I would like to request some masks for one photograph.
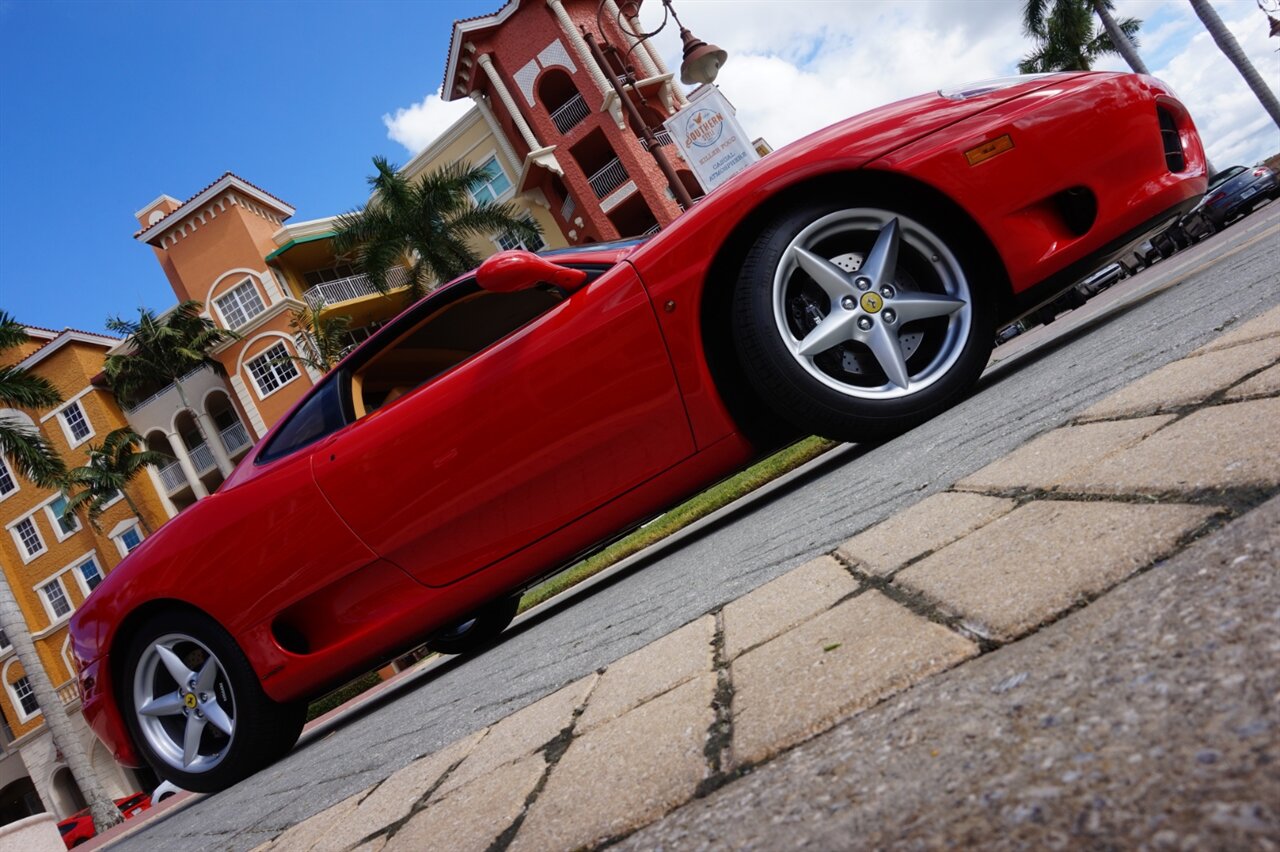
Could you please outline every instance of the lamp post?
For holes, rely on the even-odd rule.
[[[674,196],[684,209],[689,209],[694,203],[652,130],[635,105],[605,58],[605,50],[620,54],[616,47],[610,43],[600,22],[606,0],[600,0],[597,12],[597,25],[600,43],[584,25],[582,33],[594,59],[605,73],[615,93],[665,177]],[[632,50],[665,28],[667,12],[676,20],[684,46],[680,80],[686,84],[708,84],[714,81],[719,69],[727,59],[726,51],[697,39],[678,19],[669,0],[662,0],[665,18],[657,28],[649,32],[629,33],[638,40]],[[635,80],[632,66],[621,56],[619,63],[626,77],[626,83],[634,87]],[[628,4],[634,17],[634,5]]]

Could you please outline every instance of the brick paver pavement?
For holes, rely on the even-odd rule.
[[[882,701],[949,671],[952,679],[998,648],[1011,647],[1092,603],[1258,507],[1280,490],[1280,307],[1095,404],[1070,422],[815,560],[468,738],[420,759],[379,784],[295,826],[260,850],[424,849],[526,850],[588,848],[615,841],[772,761],[777,755]],[[1280,831],[1272,824],[1266,837],[1280,845]]]

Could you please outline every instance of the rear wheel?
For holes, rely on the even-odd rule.
[[[451,655],[469,653],[486,647],[504,631],[517,614],[520,597],[515,596],[491,603],[467,619],[434,635],[425,643],[427,648],[437,653]]]
[[[231,635],[212,619],[198,612],[167,612],[152,617],[135,636],[128,650],[121,688],[121,703],[126,722],[143,756],[160,776],[187,790],[210,792],[225,789],[286,753],[298,739],[304,720],[305,704],[280,704],[266,696],[254,671]]]
[[[743,265],[735,293],[733,323],[736,346],[753,384],[774,410],[803,429],[839,440],[875,440],[904,431],[948,407],[973,385],[985,365],[993,345],[995,313],[988,293],[973,282],[980,267],[972,251],[924,212],[896,206],[809,203],[784,213],[758,237]]]

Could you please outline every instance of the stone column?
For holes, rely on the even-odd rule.
[[[218,468],[224,478],[230,476],[234,467],[223,444],[220,432],[207,412],[201,411],[196,415],[201,425]]]
[[[527,146],[532,151],[540,150],[542,147],[515,102],[505,84],[494,67],[490,55],[483,54],[478,57],[478,62],[486,74],[491,84],[511,116]]]
[[[522,168],[523,163],[516,153],[500,124],[497,120],[487,99],[484,94],[478,91],[471,91],[470,96],[475,103],[490,130],[494,135],[499,147],[507,159],[512,173],[519,174]]]
[[[202,499],[208,496],[208,492],[202,483],[179,433],[175,432],[167,435],[172,450],[197,500]]]
[[[602,96],[607,96],[613,92],[612,88],[605,76],[605,71],[599,67],[581,34],[559,0],[547,0],[547,4],[557,19],[561,29],[572,45],[583,67],[586,68],[599,89]]]

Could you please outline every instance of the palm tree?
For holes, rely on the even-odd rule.
[[[56,748],[62,755],[77,785],[89,804],[95,826],[99,833],[122,821],[120,812],[99,782],[81,742],[73,729],[64,705],[58,696],[40,660],[28,629],[27,624],[4,574],[0,570],[0,630],[4,631],[25,673]]]
[[[302,355],[290,356],[290,360],[294,360],[322,373],[328,373],[341,358],[350,344],[349,329],[353,318],[346,315],[325,315],[322,304],[318,309],[308,305],[291,312],[290,326],[295,332],[295,336],[304,335],[304,343],[298,347]]]
[[[1190,0],[1192,7],[1224,55],[1232,62],[1260,102],[1276,124],[1280,127],[1280,102],[1259,74],[1208,0]]]
[[[9,461],[16,472],[40,487],[56,487],[65,469],[63,461],[43,436],[11,416],[0,416],[0,450]],[[0,408],[15,408],[36,409],[52,407],[62,401],[61,395],[49,381],[15,365],[0,366]],[[0,310],[0,352],[16,347],[27,341],[26,329],[5,311]]]
[[[74,779],[89,803],[96,828],[103,831],[121,821],[120,812],[98,782],[79,738],[72,729],[65,707],[55,691],[37,653],[25,618],[9,585],[7,575],[0,568],[0,627],[14,649],[57,749],[61,752]],[[15,470],[39,487],[56,487],[65,469],[63,461],[41,435],[8,417],[0,417],[0,448]],[[35,409],[53,406],[61,401],[61,396],[50,382],[15,365],[0,367],[0,406]],[[25,329],[6,312],[0,311],[0,351],[11,349],[27,340]]]
[[[149,309],[139,308],[139,320],[127,320],[120,317],[108,318],[106,328],[126,337],[127,351],[109,356],[102,365],[115,394],[124,402],[138,401],[157,388],[174,384],[184,409],[191,410],[182,381],[192,371],[206,367],[219,376],[226,376],[226,368],[209,354],[214,347],[242,338],[237,332],[217,327],[209,318],[201,316],[203,305],[198,301],[188,299],[160,317]],[[205,441],[211,441],[196,416],[195,424]]]
[[[1147,73],[1146,67],[1137,56],[1135,36],[1142,23],[1139,19],[1127,18],[1116,21],[1109,13],[1114,7],[1112,0],[1026,0],[1023,10],[1024,31],[1036,40],[1037,48],[1021,60],[1018,65],[1020,73],[1037,73],[1053,71],[1088,71],[1102,54],[1121,54],[1138,73]],[[1096,30],[1091,16],[1095,11],[1103,18],[1104,30]]]
[[[334,249],[340,254],[349,254],[378,291],[386,294],[392,287],[387,274],[397,266],[407,267],[409,293],[415,300],[435,284],[455,278],[479,264],[481,258],[466,242],[467,237],[483,237],[510,232],[526,240],[539,236],[538,226],[511,203],[475,202],[469,190],[492,177],[488,170],[458,163],[436,169],[411,182],[383,157],[372,159],[378,174],[367,179],[375,194],[365,209],[340,216]]]
[[[84,507],[88,522],[97,530],[98,520],[107,504],[118,495],[122,496],[149,536],[152,531],[145,517],[128,493],[126,486],[150,464],[160,468],[172,460],[167,454],[145,449],[139,450],[142,440],[130,427],[123,427],[109,432],[101,445],[90,444],[87,449],[88,464],[68,470],[64,479],[63,492],[66,499],[64,514],[72,514]]]

